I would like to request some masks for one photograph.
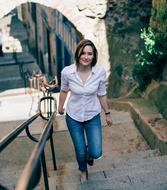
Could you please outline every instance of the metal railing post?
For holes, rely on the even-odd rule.
[[[43,170],[43,174],[44,180],[45,190],[49,190],[49,186],[47,172],[46,162],[44,150],[43,151],[41,155],[42,166]]]
[[[52,113],[52,101],[50,99],[50,117]],[[50,95],[51,97],[51,94]]]
[[[53,139],[53,135],[52,137],[53,133],[53,125],[52,123],[52,127],[50,135],[50,143],[52,155],[52,159],[54,168],[54,170],[57,170],[57,166],[56,161],[55,153]]]

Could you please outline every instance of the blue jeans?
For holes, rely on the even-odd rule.
[[[74,146],[76,155],[77,163],[78,161],[79,170],[82,171],[82,172],[87,170],[87,157],[88,155],[93,158],[96,159],[102,156],[102,130],[101,125],[100,114],[97,115],[91,119],[87,121],[81,122],[77,121],[73,119],[67,114],[66,115],[66,120],[67,126],[69,130]]]

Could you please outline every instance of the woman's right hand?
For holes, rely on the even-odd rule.
[[[63,115],[65,110],[64,108],[58,108],[58,113],[61,115]]]
[[[64,91],[60,91],[59,100],[59,102],[58,111],[60,115],[63,115],[65,110],[64,107],[64,105],[68,92]]]
[[[111,127],[111,126],[113,123],[112,119],[110,114],[109,114],[107,115],[106,116],[106,122],[109,127]]]

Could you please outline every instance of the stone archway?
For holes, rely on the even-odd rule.
[[[106,34],[105,24],[103,19],[106,13],[107,8],[107,4],[106,0],[92,0],[91,2],[87,0],[83,1],[84,0],[54,0],[56,1],[50,0],[1,0],[0,5],[0,18],[1,18],[6,14],[8,13],[16,7],[24,3],[31,2],[42,4],[46,6],[50,7],[59,11],[71,21],[75,26],[79,32],[81,32],[84,37],[89,39],[93,41],[95,44],[98,50],[99,54],[99,58],[98,60],[99,64],[102,64],[105,69],[106,70],[108,75],[110,70],[109,55]]]

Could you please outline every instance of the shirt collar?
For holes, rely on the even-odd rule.
[[[77,72],[77,67],[75,63],[73,63],[71,69],[70,68],[69,73],[71,73],[72,74]],[[94,75],[95,71],[95,67],[96,66],[92,67],[92,72]]]

